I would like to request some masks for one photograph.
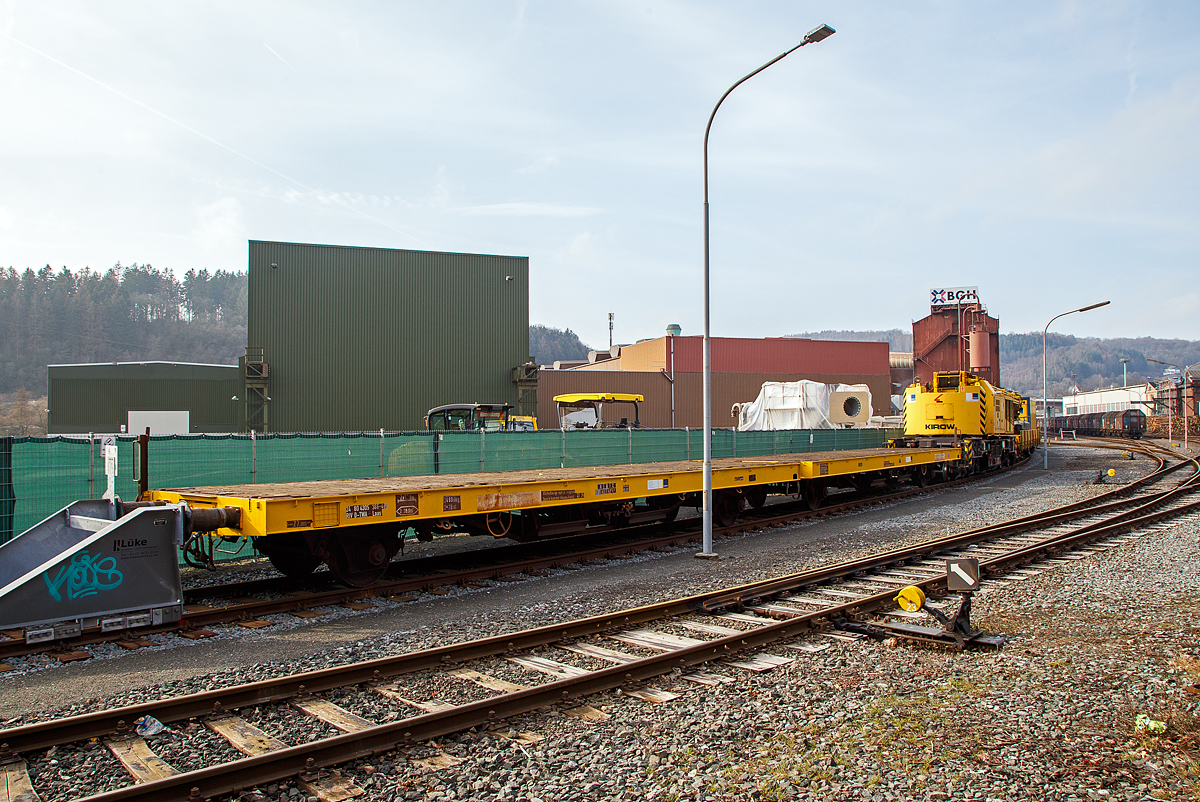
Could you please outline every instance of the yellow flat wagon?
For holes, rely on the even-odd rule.
[[[187,503],[192,508],[236,508],[237,527],[219,529],[213,537],[254,537],[256,546],[286,575],[305,575],[325,561],[340,580],[354,586],[376,582],[400,546],[399,533],[412,528],[420,539],[432,539],[434,534],[460,531],[526,540],[583,531],[591,528],[673,519],[684,502],[697,501],[702,488],[702,469],[698,461],[671,462],[478,473],[148,490],[143,500]],[[924,484],[936,472],[962,458],[959,448],[902,449],[884,448],[713,460],[714,518],[721,525],[730,525],[745,505],[761,506],[769,493],[790,493],[819,504],[829,486],[863,487],[880,478]]]

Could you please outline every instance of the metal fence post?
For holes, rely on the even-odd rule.
[[[256,463],[256,430],[251,429],[252,461],[251,469],[252,479],[252,484],[257,482],[256,476],[257,472]]]
[[[94,464],[94,446],[95,444],[94,433],[88,432],[89,450],[89,476],[88,480],[89,486],[89,499],[95,499],[94,484],[95,477]]]
[[[633,443],[633,430],[631,426],[627,427],[628,433],[628,458],[629,464],[633,464],[633,451],[632,447]]]
[[[384,429],[380,428],[380,435],[381,439],[380,446],[380,476],[381,478],[385,477],[385,463],[384,454],[385,448],[384,433]]]
[[[480,430],[480,467],[481,472],[486,472],[485,467],[485,439],[486,429],[482,428]]]
[[[15,512],[15,494],[12,465],[14,437],[0,437],[0,543],[6,542],[14,536]]]
[[[685,426],[686,452],[686,457],[689,462],[690,460],[690,428]]]
[[[565,434],[566,430],[564,426],[560,431],[562,436],[561,439],[561,445],[560,468],[565,468]]]
[[[732,437],[733,441],[733,455],[736,459],[737,455],[737,430],[738,429],[734,428]]]

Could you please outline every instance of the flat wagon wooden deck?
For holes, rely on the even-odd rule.
[[[193,507],[234,507],[241,510],[239,527],[218,531],[220,535],[261,537],[335,528],[347,528],[383,524],[400,525],[600,503],[625,503],[701,492],[702,466],[699,460],[622,465],[400,477],[183,488],[149,491],[146,500],[185,501]],[[912,474],[961,458],[959,448],[921,449],[879,448],[713,460],[713,488],[718,490],[787,485],[812,485],[858,474]]]

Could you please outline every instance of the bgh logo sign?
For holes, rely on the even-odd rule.
[[[933,309],[945,306],[951,306],[980,303],[977,286],[965,287],[935,288],[930,290],[930,304]]]

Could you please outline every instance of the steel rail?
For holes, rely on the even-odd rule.
[[[563,679],[449,709],[341,735],[139,785],[134,785],[86,798],[91,802],[139,799],[154,800],[208,798],[377,754],[401,745],[419,742],[540,708],[643,681],[767,645],[781,639],[793,637],[840,617],[856,618],[894,604],[894,587],[865,597],[761,625],[755,629],[599,670],[580,677]],[[1091,540],[1200,507],[1200,501],[1182,507],[1049,538],[1040,543],[983,561],[982,566],[990,570],[1026,561],[1039,554],[1064,548],[1083,539]],[[932,577],[912,582],[934,596],[945,590],[945,577]]]
[[[101,632],[97,627],[67,641],[33,644],[18,640],[0,640],[0,659],[51,652],[65,646],[78,647],[237,622],[261,616],[294,612],[363,599],[389,596],[447,586],[554,568],[569,564],[662,548],[696,540],[701,535],[698,527],[684,528],[698,519],[666,524],[675,528],[671,534],[649,538],[622,538],[582,550],[556,552],[548,555],[521,557],[509,563],[488,563],[449,572],[433,573],[384,582],[365,588],[341,588],[295,595],[283,599],[257,600],[215,607],[210,610],[184,612],[181,622],[115,632]],[[791,509],[785,513],[771,514],[766,507],[755,510],[730,526],[719,527],[714,531],[723,536],[767,526],[841,513],[973,482],[996,475],[994,470],[921,488],[914,487],[868,496],[858,496],[817,509]],[[195,598],[214,598],[222,594],[235,597],[261,590],[281,590],[285,588],[279,577],[203,588],[184,593]],[[523,544],[491,550],[518,554],[536,544]],[[604,527],[603,532],[611,536],[634,534],[633,530]],[[546,546],[570,544],[568,538],[543,541]],[[802,501],[780,503],[772,507],[794,507]],[[593,531],[570,538],[593,537],[601,532]],[[477,550],[467,553],[475,556],[490,553]],[[664,522],[654,522],[646,527],[661,527]],[[440,564],[445,558],[434,558]]]
[[[316,671],[264,680],[239,686],[26,725],[0,732],[0,742],[11,752],[31,751],[75,740],[129,731],[134,720],[148,714],[169,723],[258,704],[282,701],[304,693],[314,693],[479,658],[552,644],[565,638],[576,638],[683,613],[712,610],[743,599],[760,597],[912,559],[912,557],[982,539],[1026,530],[1039,519],[1063,511],[1069,515],[1088,502],[1078,502],[1040,514],[938,538],[919,544],[826,567],[806,570],[786,576],[619,612],[551,626]]]
[[[64,646],[76,647],[128,640],[133,637],[182,631],[251,619],[260,616],[295,612],[363,599],[393,596],[398,594],[503,577],[598,559],[605,559],[695,541],[699,536],[699,528],[678,530],[673,533],[652,538],[622,539],[581,550],[561,551],[545,556],[523,557],[513,562],[484,564],[451,572],[432,573],[381,583],[365,588],[342,588],[312,592],[281,599],[255,600],[215,607],[209,610],[185,610],[181,622],[141,628],[135,631],[103,632],[97,628],[88,630],[68,641],[32,644],[19,640],[0,640],[0,659],[51,652]],[[766,518],[751,516],[716,531],[723,535],[796,520],[844,512],[921,493],[933,488],[904,490],[865,498],[858,498],[815,510],[796,510]],[[271,590],[282,590],[278,578],[202,588],[206,595],[199,598],[212,598],[218,594],[243,595],[266,583]],[[521,550],[532,544],[503,548],[505,552]],[[954,481],[964,483],[981,478],[974,476]],[[561,545],[563,541],[547,541],[546,545]],[[789,506],[802,502],[790,502],[773,506]],[[484,552],[468,552],[477,555]]]

